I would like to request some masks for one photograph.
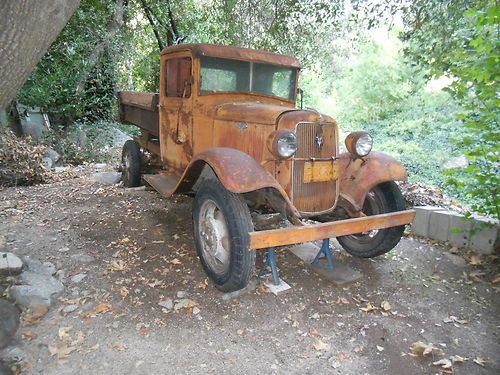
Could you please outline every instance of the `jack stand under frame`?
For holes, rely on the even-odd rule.
[[[330,239],[323,239],[322,245],[313,262],[309,265],[311,269],[323,277],[330,281],[336,286],[340,287],[357,281],[361,279],[362,275],[360,272],[353,269],[344,264],[338,262],[334,262],[333,254],[330,248]],[[321,257],[323,254],[326,259],[326,265],[321,264]]]
[[[321,247],[314,259],[311,263],[307,263],[310,268],[321,276],[330,281],[336,286],[342,286],[359,280],[363,277],[361,273],[343,264],[334,261],[334,257],[330,247],[330,239],[324,239]],[[259,280],[263,278],[268,267],[271,271],[272,283],[275,287],[278,287],[284,283],[279,277],[275,255],[276,251],[275,248],[268,248],[266,251],[265,263],[258,276]],[[322,264],[322,257],[326,258],[326,264]]]
[[[271,292],[276,295],[287,290],[291,288],[286,282],[279,277],[278,271],[276,263],[275,252],[275,248],[268,248],[266,251],[265,260],[264,264],[260,272],[259,271],[258,279],[262,281],[264,285],[268,287]],[[268,268],[271,270],[271,283],[268,279],[269,274],[265,274]]]

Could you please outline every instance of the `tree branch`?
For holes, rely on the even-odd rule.
[[[108,47],[113,38],[119,30],[123,25],[124,4],[124,0],[116,0],[115,13],[106,33],[102,39],[95,47],[89,57],[87,65],[85,70],[81,74],[76,87],[76,92],[78,93],[82,91],[85,83],[89,76],[92,70],[99,60],[101,55]]]

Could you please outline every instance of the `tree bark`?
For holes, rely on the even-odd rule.
[[[1,0],[0,6],[0,110],[5,109],[28,78],[33,70],[79,5],[80,0],[25,0],[5,1]]]

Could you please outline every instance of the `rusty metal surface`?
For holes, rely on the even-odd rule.
[[[263,249],[271,247],[282,246],[323,239],[370,231],[370,230],[381,229],[407,224],[413,221],[415,214],[414,209],[391,213],[364,217],[317,224],[298,227],[293,227],[253,232],[250,233],[250,249]]]
[[[225,103],[217,106],[214,115],[215,118],[223,120],[236,121],[241,121],[250,122],[275,126],[279,116],[287,112],[297,110],[292,107],[283,105],[279,105],[267,103],[245,102],[234,102],[230,103]]]
[[[292,164],[292,185],[291,198],[292,202],[301,213],[308,214],[323,212],[331,209],[335,206],[338,196],[338,178],[330,181],[304,183],[304,170],[307,158],[331,158],[332,169],[338,152],[337,148],[338,134],[336,123],[308,122],[300,122],[296,127],[296,132],[298,143],[298,150]]]
[[[351,154],[347,153],[341,154],[338,160],[340,171],[340,193],[344,199],[351,203],[356,210],[361,210],[367,193],[374,187],[382,182],[391,181],[407,181],[407,172],[401,164],[389,155],[381,152],[373,151],[365,157],[355,159]]]
[[[226,46],[210,44],[178,44],[180,45],[169,46],[162,51],[162,55],[175,52],[188,51],[197,57],[202,56],[209,56],[256,62],[300,68],[301,64],[297,58],[291,56],[281,55],[266,51],[261,51],[252,49]]]
[[[156,174],[143,175],[144,180],[149,184],[164,197],[168,198],[173,194],[178,183],[180,179],[180,176],[174,173],[162,173]]]
[[[120,113],[123,119],[140,126],[151,135],[159,138],[160,143],[151,143],[149,138],[144,140],[144,146],[161,155],[161,161],[178,175],[182,176],[174,192],[184,192],[193,185],[205,165],[209,164],[227,189],[238,194],[268,188],[278,192],[286,204],[286,210],[289,217],[308,217],[332,211],[340,197],[351,205],[354,212],[362,207],[366,193],[377,184],[385,181],[406,179],[406,173],[401,165],[387,155],[373,152],[366,157],[356,160],[349,154],[343,154],[334,163],[340,177],[337,181],[315,181],[305,184],[303,176],[304,164],[312,157],[323,159],[338,156],[338,128],[334,119],[311,109],[297,110],[293,101],[252,93],[216,93],[212,95],[200,95],[200,62],[198,57],[207,55],[293,66],[300,66],[295,58],[259,51],[238,48],[207,45],[180,45],[166,48],[161,56],[160,96],[152,94],[120,93]],[[293,159],[279,159],[268,145],[275,132],[284,129],[296,131],[299,139],[299,150]],[[322,139],[320,148],[315,144],[319,127]],[[168,86],[173,94],[167,97]],[[309,125],[296,127],[301,122]]]
[[[298,213],[291,203],[286,193],[278,182],[254,159],[245,153],[235,149],[218,147],[209,149],[197,155],[191,162],[184,172],[177,187],[175,188],[174,192],[184,192],[189,191],[199,175],[205,164],[209,165],[226,189],[234,193],[240,194],[255,191],[260,189],[269,188],[274,189],[279,193],[286,205],[286,210],[289,216],[295,217],[299,217]]]
[[[118,92],[119,104],[119,116],[120,122],[133,124],[145,130],[153,136],[158,137],[159,135],[159,120],[158,107],[159,95],[152,93]]]

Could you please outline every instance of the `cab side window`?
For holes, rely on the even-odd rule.
[[[192,61],[190,57],[183,57],[181,58],[174,58],[166,60],[165,71],[165,95],[168,97],[189,98],[191,95],[191,74]]]

